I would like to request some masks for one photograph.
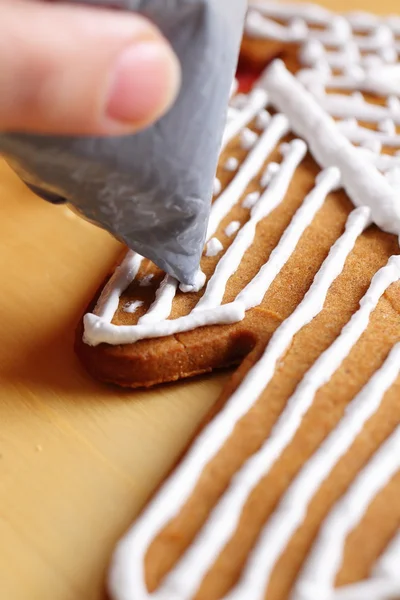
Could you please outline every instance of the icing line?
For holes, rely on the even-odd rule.
[[[333,508],[324,522],[303,571],[302,576],[306,585],[307,577],[317,579],[317,590],[320,585],[323,590],[333,587],[336,574],[341,562],[344,544],[348,534],[358,525],[370,504],[376,496],[388,483],[400,467],[400,427],[397,427],[391,436],[389,436],[358,475],[348,490]],[[339,588],[337,592],[338,597],[345,595],[346,591]],[[396,589],[400,590],[400,579],[396,583]],[[309,592],[308,598],[312,598]]]
[[[240,167],[236,176],[219,197],[212,206],[207,233],[207,239],[211,238],[215,233],[222,220],[239,201],[251,181],[255,178],[270,154],[282,137],[289,132],[289,126],[287,118],[283,115],[278,114],[272,118],[268,127],[259,138],[256,144]]]
[[[268,97],[266,91],[256,87],[250,94],[244,108],[240,111],[239,115],[228,123],[223,136],[222,149],[225,149],[229,142],[233,140],[240,132],[244,127],[254,119],[258,112],[266,106],[268,102]]]
[[[370,164],[366,163],[352,144],[345,138],[329,115],[321,108],[314,98],[289,72],[281,61],[274,61],[265,74],[264,81],[268,89],[271,101],[276,107],[287,115],[294,131],[307,141],[311,153],[321,167],[336,166],[340,169],[342,185],[355,205],[360,206],[366,205],[370,207],[373,221],[384,230],[391,233],[400,234],[400,208],[396,193],[381,174]]]
[[[321,484],[326,479],[341,457],[348,451],[369,418],[378,410],[384,396],[396,380],[400,372],[400,344],[396,344],[381,368],[376,372],[358,395],[349,404],[343,417],[336,428],[332,431],[314,455],[304,466],[282,499],[273,519],[276,526],[280,526],[275,522],[285,512],[286,526],[289,522],[284,542],[285,546],[301,522],[309,503]],[[312,553],[296,583],[291,597],[307,597],[312,600],[318,590],[318,598],[334,586],[335,566],[330,559],[320,563],[320,570],[313,562],[313,555],[319,561],[317,550]],[[304,590],[314,588],[314,596],[304,594]],[[316,544],[315,548],[320,552],[321,548]]]
[[[307,149],[305,143],[300,140],[295,140],[291,145],[291,151],[285,158],[269,188],[260,198],[251,210],[249,221],[241,228],[234,241],[219,262],[212,277],[208,283],[204,296],[199,301],[195,310],[200,310],[221,304],[229,278],[236,272],[246,252],[254,241],[257,224],[271,213],[283,200],[295,172],[306,153]]]
[[[110,322],[118,308],[121,294],[123,293],[135,278],[139,270],[143,257],[135,252],[129,251],[121,264],[116,269],[108,282],[102,292],[95,308],[94,313],[106,322]]]

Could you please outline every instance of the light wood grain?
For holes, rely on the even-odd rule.
[[[227,374],[177,384],[146,392],[124,392],[96,384],[82,370],[73,353],[74,328],[84,308],[120,250],[119,244],[107,234],[78,218],[64,207],[51,206],[32,195],[0,160],[0,332],[0,598],[6,600],[100,600],[105,598],[104,582],[107,565],[115,542],[130,524],[150,494],[173,464],[201,419],[215,400]],[[377,4],[371,0],[321,0],[321,4],[341,10],[359,9],[395,12],[396,0],[382,0]]]
[[[119,245],[108,235],[82,220],[64,207],[51,206],[32,196],[2,162],[0,169],[0,230],[2,250],[0,256],[1,291],[0,296],[1,339],[0,360],[0,598],[10,600],[54,600],[99,599],[104,597],[104,574],[113,546],[162,477],[171,466],[196,425],[218,395],[223,376],[160,388],[149,392],[124,392],[96,384],[82,370],[73,353],[74,328],[85,306],[120,250]]]

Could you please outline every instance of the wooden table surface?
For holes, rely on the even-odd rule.
[[[227,373],[162,387],[148,392],[123,392],[97,384],[83,371],[73,353],[74,328],[84,308],[120,250],[119,244],[108,235],[77,217],[66,208],[49,205],[31,195],[0,159],[0,332],[0,598],[6,600],[103,600],[106,596],[104,584],[107,567],[114,544],[129,526],[149,495],[174,462],[202,417],[217,397]],[[396,0],[326,0],[320,3],[341,10],[362,9],[387,13],[396,11]]]

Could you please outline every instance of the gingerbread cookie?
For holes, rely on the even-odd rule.
[[[183,459],[122,541],[113,560],[109,587],[115,600],[173,599],[180,600],[259,600],[387,599],[400,597],[400,336],[399,175],[400,121],[397,54],[400,21],[359,14],[338,17],[319,7],[265,3],[250,11],[243,50],[245,59],[254,64],[279,54],[286,62],[275,61],[261,76],[250,93],[232,98],[216,182],[214,201],[202,265],[207,281],[199,292],[181,293],[176,282],[130,252],[110,279],[93,312],[85,316],[84,340],[77,349],[92,372],[104,380],[130,386],[145,385],[176,379],[242,360],[240,367],[221,396],[214,418],[204,427]]]

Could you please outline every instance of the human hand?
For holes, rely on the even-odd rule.
[[[0,22],[0,130],[79,135],[117,135],[133,132],[148,125],[164,114],[175,100],[180,84],[180,69],[178,61],[166,40],[156,28],[144,18],[138,15],[102,9],[43,3],[33,0],[0,0],[1,17]]]

